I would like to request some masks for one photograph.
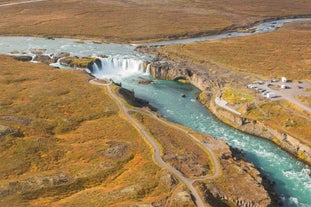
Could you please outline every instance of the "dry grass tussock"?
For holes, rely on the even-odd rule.
[[[98,205],[109,206],[116,203],[125,203],[129,205],[140,203],[163,202],[169,196],[171,186],[160,178],[168,174],[159,168],[153,161],[150,149],[145,143],[137,131],[125,120],[119,116],[119,109],[103,88],[91,85],[86,82],[88,76],[81,71],[59,70],[40,64],[18,62],[9,57],[0,56],[0,163],[0,206],[64,206],[73,205],[94,206]]]
[[[111,41],[125,42],[130,41],[170,39],[170,38],[187,37],[195,35],[201,35],[205,33],[216,33],[221,31],[227,27],[237,25],[244,25],[255,21],[271,17],[280,16],[290,16],[310,14],[311,3],[307,0],[301,0],[293,2],[292,0],[283,0],[281,4],[278,0],[265,0],[261,1],[243,0],[236,0],[232,1],[224,0],[194,0],[164,1],[154,0],[150,1],[142,0],[121,1],[103,0],[90,1],[86,0],[51,0],[47,1],[0,8],[0,33],[3,35],[19,35],[60,36],[97,39]]]

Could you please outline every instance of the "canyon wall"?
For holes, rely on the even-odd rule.
[[[159,61],[151,62],[150,73],[154,78],[169,80],[177,80],[181,79],[186,80],[202,91],[199,97],[200,102],[208,108],[218,118],[229,125],[244,132],[264,138],[265,138],[273,142],[294,156],[310,165],[311,165],[311,148],[300,141],[296,138],[279,129],[273,128],[257,120],[252,120],[230,112],[216,105],[214,101],[214,96],[225,83],[220,79],[210,78],[210,74],[206,71],[203,71],[195,67],[191,67],[186,63],[178,63],[167,60],[163,60]]]

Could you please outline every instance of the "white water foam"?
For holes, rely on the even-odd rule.
[[[133,58],[123,57],[115,56],[117,57],[99,58],[98,58],[96,62],[92,65],[92,68],[90,68],[90,72],[97,78],[102,79],[109,79],[118,80],[118,81],[130,76],[137,75],[141,75],[145,73],[144,62],[144,61],[137,59]]]

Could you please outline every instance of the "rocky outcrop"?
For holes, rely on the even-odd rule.
[[[176,80],[180,78],[185,79],[186,79],[187,75],[188,75],[185,69],[183,68],[179,68],[177,64],[172,61],[166,61],[160,60],[162,61],[157,61],[152,63],[150,67],[150,73],[153,77],[157,79],[170,80]]]
[[[153,83],[153,81],[151,80],[146,79],[142,79],[137,82],[140,84],[142,84],[147,85]]]
[[[35,191],[44,188],[59,186],[70,182],[71,181],[71,177],[65,174],[61,173],[62,174],[58,174],[49,176],[36,176],[26,179],[27,180],[13,181],[10,182],[6,185],[1,185],[0,188],[0,198],[3,198],[13,194],[20,193],[24,193],[32,191]]]
[[[110,158],[117,159],[121,158],[122,157],[129,152],[130,148],[128,143],[122,142],[108,141],[107,144],[109,147],[104,151],[101,154]]]
[[[1,141],[1,137],[5,136],[9,134],[11,134],[15,132],[15,129],[12,128],[7,126],[1,125],[0,126],[0,139]]]
[[[88,57],[67,56],[69,57],[61,58],[59,62],[63,65],[66,66],[74,68],[78,67],[79,68],[88,68],[92,62],[96,61],[96,58]]]
[[[70,53],[66,52],[59,52],[61,53],[57,53],[52,56],[53,61],[56,62],[60,59],[63,58],[71,56],[70,55]]]
[[[121,87],[118,90],[118,92],[127,102],[129,104],[136,107],[147,107],[154,111],[158,110],[157,109],[149,104],[149,102],[145,100],[135,97],[135,92],[133,90],[129,90]]]
[[[12,123],[18,123],[18,124],[26,126],[30,124],[33,121],[29,118],[16,116],[0,116],[0,121],[4,121]]]
[[[151,64],[150,69],[150,73],[153,77],[157,79],[168,80],[178,80],[180,79],[189,81],[191,83],[198,88],[203,91],[209,91],[213,86],[217,86],[219,85],[218,81],[215,81],[215,79],[211,79],[209,74],[207,73],[209,72],[204,71],[199,68],[192,68],[188,63],[184,62],[179,62],[179,63],[172,61],[170,61],[164,58],[161,58],[161,60],[153,61]]]
[[[16,55],[18,56],[13,56],[15,60],[21,61],[25,62],[30,61],[34,58],[33,57],[28,55]]]
[[[260,172],[253,164],[246,161],[244,155],[237,149],[229,147],[225,140],[206,138],[204,142],[207,143],[211,147],[218,157],[221,163],[222,169],[222,175],[219,177],[208,181],[200,182],[199,187],[204,196],[205,201],[210,204],[210,206],[224,207],[229,206],[246,206],[250,207],[261,206],[274,206],[278,202],[277,197],[273,189],[273,184],[263,175]]]
[[[48,55],[39,54],[34,57],[34,61],[36,61],[46,64],[50,64],[54,62],[56,62]]]

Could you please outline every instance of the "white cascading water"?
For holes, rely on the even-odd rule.
[[[150,75],[150,70],[151,64],[148,64],[146,70],[145,74],[146,73],[148,75]]]
[[[145,70],[144,69],[144,61],[132,58],[113,57],[109,57],[107,58],[98,58],[96,62],[93,63],[92,68],[90,68],[92,75],[93,75],[97,78],[102,79],[109,79],[120,80],[126,77],[132,76],[133,75],[144,74]]]

